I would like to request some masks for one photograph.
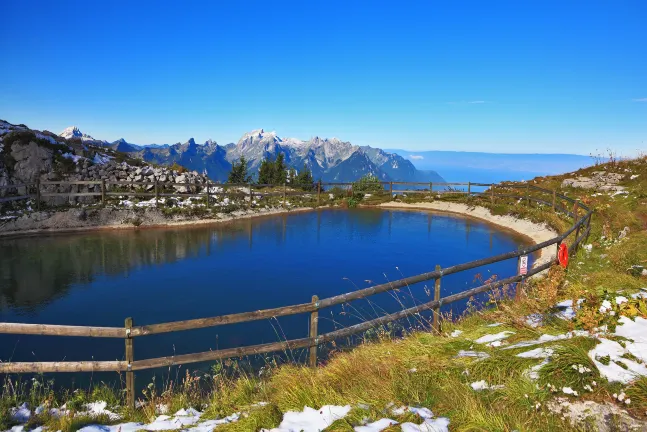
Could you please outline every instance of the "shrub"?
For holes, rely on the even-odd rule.
[[[371,192],[383,192],[384,188],[379,179],[375,175],[369,174],[364,176],[357,181],[353,183],[353,191],[356,192],[370,193]]]
[[[186,168],[180,165],[176,162],[174,162],[170,167],[171,170],[176,171],[179,173],[184,173],[188,171]]]

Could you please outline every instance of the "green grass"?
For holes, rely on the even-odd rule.
[[[544,366],[539,370],[539,383],[544,386],[549,384],[558,389],[569,387],[582,394],[586,391],[584,386],[588,385],[592,386],[593,381],[600,382],[600,376],[598,370],[588,356],[588,352],[595,346],[594,340],[587,338],[582,338],[578,337],[566,341],[562,341],[559,345],[554,347],[554,353],[550,362]]]

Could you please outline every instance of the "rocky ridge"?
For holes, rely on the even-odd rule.
[[[50,132],[32,130],[23,125],[14,125],[0,119],[0,198],[14,193],[20,195],[27,193],[23,185],[37,182],[70,181],[99,181],[158,182],[180,193],[187,192],[188,187],[176,183],[205,184],[209,180],[206,176],[195,171],[183,172],[174,169],[146,164],[139,160],[127,158],[115,151],[95,146],[80,136],[78,130],[71,132],[72,138],[62,138]],[[101,185],[68,185],[42,184],[41,193],[78,193],[99,192]],[[43,197],[46,203],[53,205],[78,202],[93,202],[94,197],[61,197]],[[152,184],[144,187],[148,192],[154,188]],[[17,188],[9,188],[13,184]]]
[[[369,174],[374,175],[384,181],[423,181],[444,182],[438,173],[417,170],[410,161],[396,154],[368,146],[360,146],[335,138],[323,138],[316,136],[306,140],[294,138],[282,138],[275,132],[258,129],[243,134],[237,143],[231,143],[223,146],[210,139],[201,145],[192,138],[184,143],[145,146],[129,143],[123,138],[111,143],[95,140],[95,144],[126,153],[133,157],[152,163],[163,165],[170,165],[177,163],[189,169],[204,173],[215,181],[225,181],[233,163],[243,157],[247,160],[249,169],[253,174],[257,173],[263,159],[275,159],[279,153],[283,154],[287,166],[299,172],[306,165],[312,172],[314,177],[326,181],[342,182],[353,181],[362,176]],[[61,133],[69,136],[71,129],[77,137],[90,137],[72,127]]]

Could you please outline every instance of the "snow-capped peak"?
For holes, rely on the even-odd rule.
[[[66,128],[58,135],[66,139],[77,138],[79,138],[84,141],[90,140],[94,140],[94,138],[86,134],[84,134],[80,131],[78,127],[74,126],[71,126]]]
[[[296,138],[284,138],[286,139],[281,139],[281,144],[282,144],[286,146],[299,147],[303,146],[304,143],[305,142],[301,140]]]
[[[264,129],[257,129],[246,133],[241,137],[240,142],[249,138],[262,140],[268,138],[278,138],[276,133],[275,131],[269,132],[264,131]],[[279,140],[280,142],[280,137]]]

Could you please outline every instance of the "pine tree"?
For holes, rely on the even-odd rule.
[[[313,177],[311,172],[307,165],[304,164],[303,168],[298,174],[294,180],[294,185],[297,186],[306,191],[314,190],[315,186]]]
[[[258,183],[261,184],[274,184],[274,163],[264,158],[259,168],[259,172]]]
[[[284,157],[284,153],[279,153],[274,163],[273,182],[275,184],[282,184],[286,183],[287,179],[287,174],[286,170],[287,168],[285,164]]]
[[[232,168],[229,174],[227,182],[229,183],[236,184],[251,183],[253,180],[251,176],[248,171],[247,161],[244,156],[241,156],[238,162],[232,162]]]

